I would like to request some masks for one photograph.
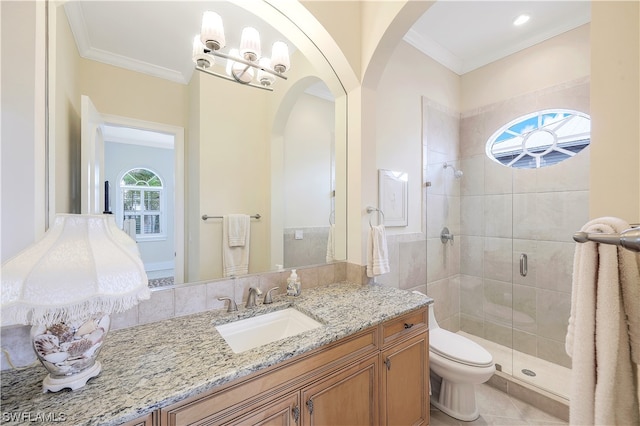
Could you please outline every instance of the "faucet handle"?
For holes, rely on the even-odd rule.
[[[220,301],[224,301],[228,300],[229,302],[227,312],[233,312],[238,311],[238,308],[236,303],[232,298],[226,297],[221,297],[217,299]]]
[[[269,304],[273,303],[272,297],[271,293],[275,290],[277,290],[280,288],[278,287],[274,287],[267,291],[267,292],[264,298],[263,304]]]

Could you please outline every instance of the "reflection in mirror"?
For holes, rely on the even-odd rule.
[[[50,27],[52,65],[50,69],[51,139],[55,145],[57,162],[68,162],[70,167],[55,168],[55,198],[56,212],[83,210],[88,192],[78,190],[86,184],[79,171],[93,170],[94,209],[113,211],[122,227],[136,235],[150,278],[169,278],[162,282],[190,282],[223,278],[223,219],[202,220],[203,215],[219,217],[232,214],[261,215],[249,221],[248,274],[323,263],[346,258],[345,194],[346,144],[345,94],[328,64],[309,40],[267,3],[255,3],[251,9],[261,18],[230,2],[109,2],[79,1],[53,4]],[[243,26],[257,27],[264,46],[270,46],[276,39],[288,43],[292,62],[285,81],[279,79],[270,93],[194,71],[192,45],[206,7],[214,7],[224,20],[227,43],[237,45]],[[161,192],[141,182],[138,189],[124,178],[133,169],[150,170],[162,183]],[[81,133],[80,96],[88,96],[103,119],[99,124],[86,124]],[[100,134],[104,139],[104,149],[87,148],[86,129],[90,135]],[[93,162],[97,171],[77,159],[89,149],[96,151]],[[172,137],[181,134],[168,145],[152,140]],[[104,181],[108,181],[109,205],[105,206]],[[277,22],[278,32],[268,22]]]

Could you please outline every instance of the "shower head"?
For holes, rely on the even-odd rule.
[[[449,167],[453,169],[454,173],[454,177],[457,179],[460,179],[463,175],[463,171],[455,168],[453,165],[446,163],[444,163],[443,168],[445,169]]]

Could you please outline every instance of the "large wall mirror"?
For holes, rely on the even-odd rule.
[[[92,213],[113,212],[117,223],[136,238],[150,279],[162,285],[224,278],[222,216],[232,214],[260,215],[250,219],[249,274],[319,264],[346,259],[346,94],[330,65],[319,50],[292,21],[266,2],[251,2],[250,12],[246,4],[227,1],[76,1],[49,3],[49,121],[52,155],[50,195],[55,212]],[[276,79],[271,93],[196,71],[192,59],[193,36],[199,34],[204,11],[213,10],[222,17],[228,46],[238,46],[243,28],[250,25],[260,32],[263,52],[268,55],[274,40],[287,42],[292,61],[286,80]]]

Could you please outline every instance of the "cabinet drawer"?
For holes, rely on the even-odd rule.
[[[424,307],[392,320],[388,321],[381,325],[382,331],[382,341],[383,347],[398,340],[412,336],[425,330],[428,324],[428,307]]]

